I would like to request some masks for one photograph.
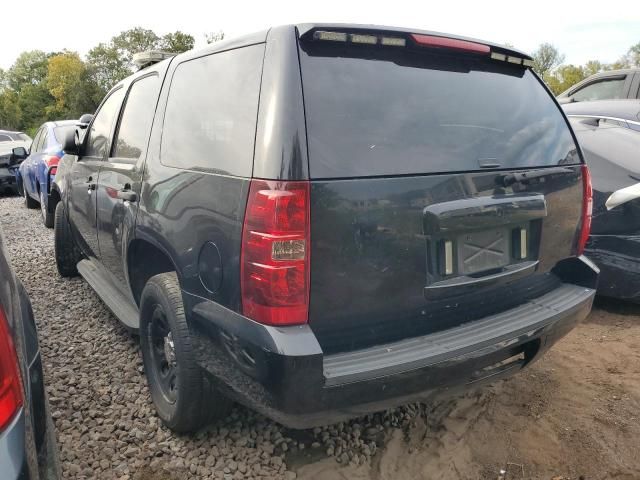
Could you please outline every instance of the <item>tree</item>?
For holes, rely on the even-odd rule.
[[[17,92],[27,85],[36,85],[44,81],[47,73],[48,58],[45,52],[38,50],[34,50],[21,53],[12,66],[6,73],[6,78],[7,86]]]
[[[629,50],[627,54],[628,59],[631,66],[640,67],[640,42],[638,42],[638,43],[632,46]]]
[[[209,44],[223,40],[225,36],[224,32],[221,30],[217,31],[219,32],[212,32],[205,34],[205,38],[208,45]]]
[[[175,53],[181,53],[193,49],[195,44],[195,40],[193,36],[179,31],[167,34],[163,36],[160,42],[160,48],[164,51]]]
[[[534,62],[534,70],[543,78],[550,72],[564,61],[564,57],[555,46],[549,43],[542,43],[532,55]]]
[[[606,65],[601,63],[600,61],[594,60],[589,60],[584,66],[584,72],[586,76],[590,76],[600,72],[606,69]]]
[[[545,80],[555,95],[557,95],[582,80],[588,76],[582,66],[566,65],[562,65],[556,69],[553,73],[547,75]]]
[[[87,66],[89,79],[95,85],[98,96],[102,97],[119,81],[125,78],[133,72],[128,65],[126,60],[120,55],[117,48],[110,44],[100,43],[88,52],[87,57]]]
[[[56,55],[50,58],[48,62],[47,84],[50,94],[55,98],[55,105],[51,106],[52,111],[65,112],[73,108],[71,104],[71,99],[75,90],[82,88],[81,84],[85,70],[84,62],[80,58],[78,54],[74,52],[67,52],[67,53]]]
[[[115,48],[118,53],[119,58],[123,60],[132,72],[135,67],[132,60],[134,54],[142,51],[157,49],[160,43],[160,38],[154,31],[138,27],[124,31],[113,37],[110,43],[113,48]]]

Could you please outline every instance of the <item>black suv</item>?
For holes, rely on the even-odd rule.
[[[161,419],[175,431],[193,430],[226,413],[230,399],[236,400],[290,427],[301,428],[332,422],[505,376],[532,362],[590,312],[598,271],[581,254],[589,232],[591,196],[588,172],[566,119],[553,97],[530,68],[530,57],[506,47],[440,34],[374,26],[306,24],[282,27],[190,51],[144,69],[116,85],[103,102],[85,134],[68,137],[54,188],[60,198],[55,217],[56,262],[63,277],[80,273],[121,321],[139,336],[152,396]]]

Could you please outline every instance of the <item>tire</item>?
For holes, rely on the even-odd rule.
[[[31,198],[27,191],[26,187],[23,184],[23,193],[25,204],[25,206],[29,209],[33,209],[38,208],[39,205],[37,201]]]
[[[40,195],[40,206],[41,214],[44,225],[48,228],[53,228],[54,224],[54,214],[48,210],[47,205],[45,194],[41,190]]]
[[[58,202],[55,209],[54,226],[54,247],[56,264],[59,274],[63,277],[74,277],[78,275],[77,264],[82,258],[82,254],[76,245],[71,233],[70,227],[62,201]]]
[[[173,271],[154,276],[147,283],[141,295],[140,308],[140,340],[145,372],[152,398],[158,415],[166,426],[172,430],[180,433],[193,432],[205,426],[213,420],[227,416],[232,403],[210,384],[201,367],[197,364],[194,347],[185,316],[181,292],[177,276]]]

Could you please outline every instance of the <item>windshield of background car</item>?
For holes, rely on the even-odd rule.
[[[452,55],[392,47],[336,46],[310,41],[301,43],[301,63],[306,115],[311,178],[393,175],[475,170],[482,168],[508,169],[578,163],[580,159],[569,128],[562,114],[550,95],[529,69],[473,55]]]

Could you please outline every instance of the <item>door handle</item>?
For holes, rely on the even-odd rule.
[[[96,188],[96,184],[94,183],[89,183],[87,189],[88,187],[87,193],[88,191],[88,195],[91,195],[94,190],[95,192]]]
[[[127,188],[120,190],[116,193],[116,197],[127,202],[136,202],[137,200],[137,193]]]

